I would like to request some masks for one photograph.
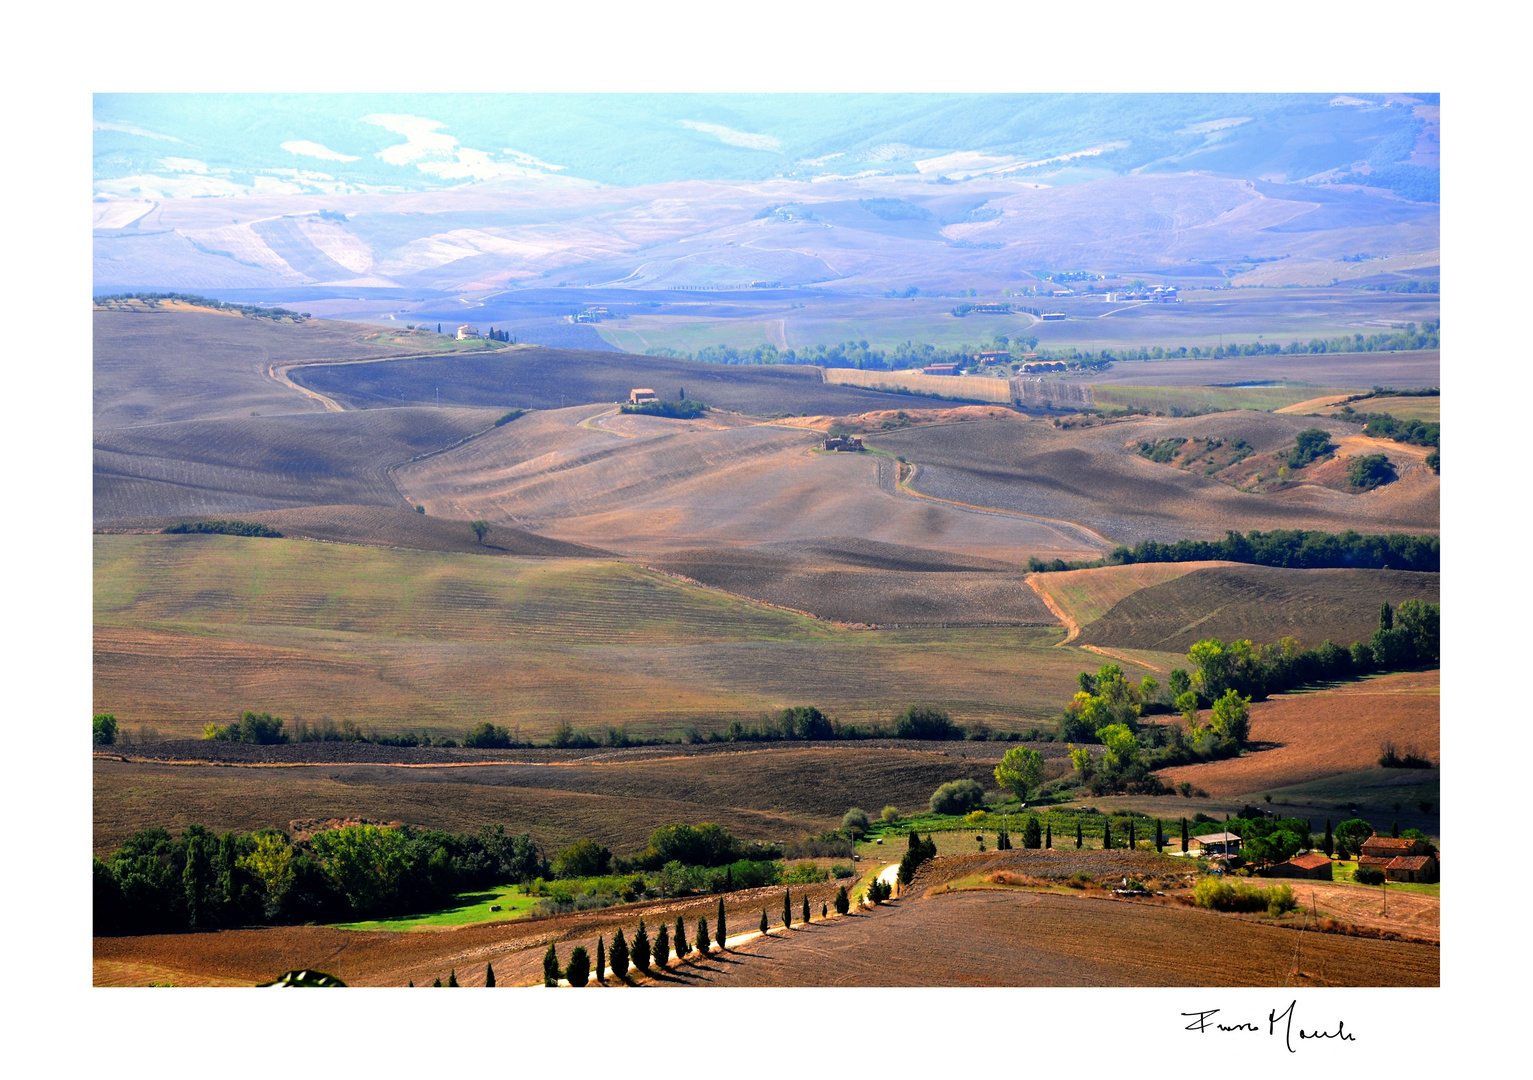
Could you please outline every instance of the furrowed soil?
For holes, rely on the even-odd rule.
[[[902,407],[909,399],[898,395],[826,383],[819,368],[805,365],[724,365],[631,354],[529,347],[473,356],[405,360],[383,364],[315,366],[292,371],[293,381],[358,409],[437,403],[467,407],[558,409],[568,406],[627,401],[632,388],[652,388],[663,398],[676,398],[683,389],[688,397],[719,409],[758,415],[793,413],[841,414]]]
[[[1163,769],[1157,775],[1170,784],[1189,782],[1216,798],[1238,797],[1306,784],[1375,767],[1383,742],[1392,740],[1402,754],[1410,747],[1435,762],[1440,756],[1440,672],[1430,671],[1384,675],[1322,691],[1279,695],[1252,705],[1250,739],[1257,748],[1234,759]],[[1404,782],[1418,783],[1437,778],[1434,770],[1387,770]],[[1334,792],[1331,797],[1347,797],[1350,793]]]
[[[299,506],[361,504],[410,509],[388,473],[392,467],[452,445],[492,425],[498,413],[482,410],[395,409],[386,411],[227,418],[146,425],[96,432],[94,440],[94,517],[98,521],[156,516],[229,515]]]
[[[1184,563],[1147,563],[1032,574],[1029,579],[1030,586],[1042,596],[1047,596],[1053,608],[1062,614],[1072,640],[1080,633],[1081,628],[1098,620],[1117,604],[1135,593],[1176,579],[1201,569],[1229,565],[1222,562],[1188,562]]]
[[[934,702],[960,719],[1024,727],[1053,715],[1085,663],[1074,650],[1052,649],[1060,631],[1046,627],[853,631],[622,563],[587,559],[534,560],[227,536],[97,535],[95,542],[94,704],[131,728],[148,723],[167,735],[197,735],[208,720],[226,721],[249,707],[283,716],[348,720],[383,730],[420,729],[456,737],[481,720],[521,728],[523,738],[545,738],[560,719],[597,729],[626,724],[637,734],[677,736],[689,725],[712,731],[790,705],[812,703],[848,722],[888,721],[912,701]]]
[[[1344,646],[1369,637],[1377,626],[1381,603],[1396,605],[1407,599],[1439,602],[1439,574],[1402,571],[1342,569],[1294,569],[1249,565],[1179,564],[1192,570],[1125,596],[1085,628],[1077,640],[1082,645],[1184,652],[1197,641],[1212,638],[1272,643],[1289,636],[1311,649],[1327,639]],[[1058,575],[1048,574],[1039,576],[1045,582]],[[1095,570],[1076,572],[1085,575],[1101,573]]]
[[[1138,455],[1138,444],[1174,437],[1247,441],[1258,455],[1291,447],[1298,431],[1318,424],[1339,439],[1356,436],[1357,427],[1334,420],[1243,411],[1188,418],[1143,418],[1059,429],[1044,420],[986,421],[909,429],[867,437],[868,445],[903,457],[919,466],[910,489],[939,498],[1076,523],[1123,544],[1191,538],[1221,539],[1228,530],[1299,528],[1332,531],[1436,533],[1439,526],[1439,479],[1393,442],[1387,452],[1400,470],[1400,479],[1366,494],[1353,494],[1308,482],[1254,497],[1215,479],[1152,462]]]
[[[95,761],[95,850],[104,856],[138,829],[158,824],[176,831],[194,822],[225,829],[292,828],[294,822],[352,818],[402,822],[460,832],[499,822],[516,832],[527,831],[548,852],[588,836],[623,854],[639,850],[656,827],[673,822],[715,821],[748,839],[788,841],[836,828],[847,806],[898,806],[904,814],[924,810],[932,790],[950,780],[973,779],[993,787],[995,763],[1005,745],[995,744],[991,756],[960,756],[942,743],[733,744],[574,751],[524,750],[497,751],[394,748],[357,744],[300,744],[250,750],[224,761],[220,745],[180,742],[140,747],[117,747]],[[1049,744],[1045,774],[1050,778],[1069,770],[1065,750]],[[270,764],[240,767],[236,762],[254,755]]]

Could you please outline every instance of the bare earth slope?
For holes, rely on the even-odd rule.
[[[892,460],[871,454],[816,453],[817,433],[779,426],[706,424],[643,417],[643,425],[604,426],[603,406],[587,406],[526,416],[452,451],[397,470],[395,477],[409,497],[441,516],[507,521],[557,538],[633,553],[856,536],[878,543],[930,548],[1016,562],[1030,554],[1067,553],[1064,557],[1095,557],[1104,547],[1093,535],[1070,525],[1007,513],[984,513],[897,493]]]
[[[1367,638],[1377,626],[1380,604],[1413,599],[1436,603],[1439,598],[1439,574],[1383,570],[1329,569],[1307,570],[1260,566],[1224,565],[1199,569],[1126,596],[1081,632],[1080,644],[1183,652],[1197,641],[1212,637],[1228,641],[1242,637],[1262,644],[1293,636],[1308,648],[1328,639],[1344,646]]]
[[[410,354],[410,349],[367,341],[377,330],[346,322],[309,320],[298,325],[205,310],[131,311],[93,311],[93,416],[97,429],[266,413],[303,413],[321,411],[320,404],[280,385],[267,374],[271,364],[304,359],[339,359]]]
[[[1137,443],[1171,437],[1243,438],[1259,453],[1292,447],[1297,431],[1318,425],[1340,436],[1355,436],[1357,428],[1337,421],[1244,411],[1189,418],[1150,418],[1063,430],[1041,420],[987,421],[910,429],[871,437],[871,443],[920,465],[911,487],[937,497],[1077,522],[1128,545],[1148,539],[1169,541],[1185,537],[1221,538],[1227,530],[1302,528],[1328,530],[1436,532],[1439,521],[1439,481],[1412,453],[1393,449],[1383,451],[1399,459],[1400,480],[1360,496],[1306,483],[1271,495],[1248,495],[1216,480],[1148,461],[1136,453]]]
[[[328,412],[186,421],[95,432],[94,515],[97,520],[188,514],[225,514],[307,505],[366,504],[407,508],[387,472],[390,467],[457,442],[492,425],[497,414],[481,409],[397,409],[341,413]]]
[[[609,352],[592,352],[534,347],[508,350],[480,356],[398,361],[384,364],[309,367],[293,372],[294,381],[356,408],[436,403],[479,407],[553,409],[588,403],[611,403],[627,400],[633,387],[653,388],[663,398],[674,398],[684,389],[687,396],[716,408],[754,414],[807,413],[840,414],[897,406],[905,400],[895,395],[824,383],[818,368],[798,365],[727,365]]]

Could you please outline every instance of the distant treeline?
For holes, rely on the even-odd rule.
[[[1070,563],[1057,559],[1050,561],[1029,558],[1029,571],[1047,572],[1139,563],[1223,560],[1251,564],[1304,569],[1332,568],[1393,569],[1427,572],[1440,572],[1440,537],[1401,534],[1362,535],[1350,530],[1337,534],[1302,530],[1276,530],[1269,532],[1252,531],[1243,535],[1232,530],[1223,541],[1182,540],[1167,544],[1148,540],[1131,548],[1119,546],[1103,560]]]
[[[1414,323],[1399,331],[1325,339],[1311,339],[1307,342],[1293,341],[1285,345],[1274,342],[1233,343],[1204,347],[1186,347],[1149,346],[1081,351],[1075,348],[1037,349],[1039,360],[1073,361],[1089,367],[1100,367],[1117,360],[1153,360],[1189,358],[1193,359],[1287,355],[1428,350],[1440,348],[1440,322],[1425,322],[1419,330]]]
[[[1428,422],[1418,419],[1402,420],[1385,413],[1372,413],[1356,411],[1349,405],[1344,405],[1337,415],[1340,419],[1364,424],[1364,433],[1372,437],[1392,439],[1397,442],[1438,448],[1440,444],[1440,422]]]
[[[165,534],[219,534],[252,537],[280,538],[283,534],[274,528],[263,524],[236,520],[213,519],[177,524],[163,528],[161,532]]]
[[[225,302],[195,294],[171,293],[132,293],[95,296],[93,302],[99,304],[112,301],[135,300],[153,303],[162,300],[181,302],[189,305],[236,312],[249,317],[279,319],[285,318],[295,321],[307,320],[311,317],[309,313],[300,313],[279,307],[266,307]]]

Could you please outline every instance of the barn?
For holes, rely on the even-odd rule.
[[[1278,864],[1267,869],[1263,876],[1274,877],[1298,878],[1330,881],[1334,879],[1331,859],[1320,853],[1313,852],[1296,856],[1286,862]]]

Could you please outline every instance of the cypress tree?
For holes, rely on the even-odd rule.
[[[822,919],[828,917],[828,904],[822,901]]]
[[[722,896],[718,902],[715,939],[720,950],[724,950],[727,937],[725,907]]]
[[[544,985],[549,987],[557,986],[561,973],[555,944],[551,941],[543,959]]]
[[[598,983],[604,983],[606,971],[606,956],[604,938],[599,935],[597,945],[595,969],[595,978]]]
[[[1388,631],[1393,629],[1393,610],[1386,600],[1381,607],[1379,615],[1379,624],[1378,628],[1383,631]]]
[[[408,988],[413,988],[414,986],[413,982],[413,978],[411,978],[408,983]]]
[[[678,914],[675,926],[674,946],[677,958],[680,961],[690,950],[685,924],[683,917]]]
[[[811,921],[810,903],[807,892],[803,895],[802,902],[802,922],[807,923]]]
[[[785,889],[782,915],[783,927],[791,927],[792,912],[791,911],[791,891]]]
[[[644,922],[641,916],[632,947],[632,960],[635,967],[644,972],[649,972],[651,961],[651,945]]]
[[[1047,822],[1045,828],[1045,849],[1052,849],[1052,831],[1051,822]]]
[[[1400,834],[1398,820],[1392,822],[1392,829],[1391,836],[1394,838],[1398,838]]]
[[[734,891],[732,880],[732,869],[726,866],[726,873],[724,891],[726,892],[730,892]]]
[[[767,913],[763,907],[759,927],[760,933],[765,934],[768,932],[769,927]]]
[[[662,969],[667,967],[670,949],[669,932],[666,922],[662,921],[658,929],[653,948],[653,963]]]
[[[1112,845],[1110,819],[1104,817],[1104,827],[1103,850],[1111,849]]]
[[[1130,817],[1128,825],[1128,846],[1129,850],[1134,850],[1136,846],[1135,825],[1134,820]]]
[[[710,935],[705,917],[699,917],[697,925],[696,942],[696,948],[705,959],[710,951]]]
[[[1155,844],[1157,852],[1163,851],[1164,844],[1164,840],[1161,821],[1158,817],[1156,820],[1156,835]]]
[[[432,985],[437,988],[442,987],[442,983],[440,977],[436,977]]]
[[[1181,820],[1181,849],[1184,854],[1188,852],[1190,840],[1187,820],[1184,816]]]
[[[1329,858],[1334,854],[1334,843],[1331,820],[1327,817],[1326,821],[1323,845],[1323,849]]]
[[[623,930],[619,928],[615,934],[610,956],[611,964],[614,976],[620,980],[625,980],[630,966],[630,959],[629,950]]]
[[[492,964],[487,963],[485,986],[487,988],[494,988],[496,984]]]
[[[1024,828],[1024,849],[1039,849],[1042,843],[1039,822],[1036,816],[1029,816]]]
[[[1078,820],[1077,825],[1077,831],[1075,841],[1075,846],[1079,851],[1083,846],[1083,836],[1081,823]]]
[[[566,972],[566,977],[571,987],[583,987],[588,984],[590,972],[590,964],[588,952],[583,946],[576,946],[571,953]]]
[[[846,915],[850,907],[850,902],[848,892],[845,885],[841,885],[834,899],[835,907],[839,915]]]
[[[450,972],[449,980],[447,986],[450,987],[458,987],[459,985],[456,979],[455,972],[455,967]]]

